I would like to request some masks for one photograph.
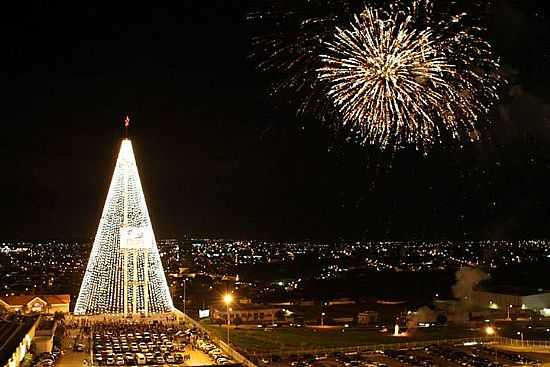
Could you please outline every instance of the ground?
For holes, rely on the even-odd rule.
[[[406,337],[396,337],[389,334],[383,334],[376,330],[346,328],[340,327],[335,328],[305,327],[298,328],[284,327],[269,329],[262,329],[246,328],[242,326],[236,328],[231,326],[230,333],[231,344],[248,353],[257,352],[296,351],[332,347],[345,347],[372,344],[401,343],[442,339],[481,336],[480,332],[466,329],[452,328],[419,329]],[[226,330],[225,326],[207,325],[208,329],[222,339],[226,340]]]

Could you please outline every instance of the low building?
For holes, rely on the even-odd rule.
[[[336,298],[338,299],[334,299],[330,300],[327,302],[329,306],[338,305],[351,305],[356,303],[353,299],[349,298]]]
[[[458,300],[454,299],[434,299],[435,312],[439,315],[443,315],[448,323],[452,324],[461,325],[465,325],[470,321],[470,317],[471,313],[468,304]]]
[[[357,323],[361,325],[372,325],[377,323],[379,319],[379,313],[376,311],[371,311],[367,310],[367,311],[360,312],[357,316]]]
[[[286,321],[280,319],[282,308],[265,306],[254,304],[237,304],[229,308],[230,323],[268,324]],[[225,305],[221,305],[216,307],[212,308],[211,317],[214,320],[227,322],[227,309]]]
[[[30,314],[34,313],[45,314],[53,314],[57,312],[65,313],[69,313],[70,295],[66,294],[58,294],[56,295],[23,295],[0,297],[0,307],[4,308],[9,312],[14,312],[24,314]]]
[[[19,367],[32,343],[35,336],[36,329],[39,322],[39,317],[26,317],[22,319],[7,321],[0,321],[0,367]]]
[[[42,319],[38,325],[35,332],[35,336],[33,342],[35,346],[35,351],[38,355],[42,353],[48,352],[52,352],[53,346],[53,340],[57,326],[57,322],[52,319]]]
[[[550,308],[550,292],[541,289],[535,290],[507,287],[493,287],[486,289],[477,289],[472,292],[472,301],[481,306],[494,310],[499,310],[506,314],[506,308],[519,309],[527,309],[537,311]]]

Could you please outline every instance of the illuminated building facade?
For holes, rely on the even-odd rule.
[[[70,295],[68,294],[57,294],[55,295],[29,295],[0,297],[0,308],[3,308],[9,312],[17,312],[23,314],[37,313],[44,314],[55,314],[56,312],[69,313]]]
[[[108,313],[130,315],[173,311],[173,305],[161,262],[138,173],[131,142],[126,138],[122,143],[111,183],[83,281],[74,311],[75,315]]]

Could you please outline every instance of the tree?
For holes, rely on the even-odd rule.
[[[281,310],[280,310],[275,313],[275,318],[279,321],[280,321],[284,320],[285,316],[284,317],[284,312]]]
[[[241,318],[238,316],[234,318],[233,322],[235,325],[236,326],[240,325],[242,322]]]

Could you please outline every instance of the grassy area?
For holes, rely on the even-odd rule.
[[[270,331],[265,331],[261,329],[253,329],[231,328],[230,333],[231,343],[246,351],[267,352],[286,351],[332,347],[344,347],[371,344],[379,344],[423,341],[452,338],[461,338],[475,336],[480,336],[479,332],[473,332],[465,329],[447,328],[419,329],[407,337],[396,337],[373,330],[355,329],[339,329],[319,330],[303,327],[305,328],[275,328]],[[211,332],[224,340],[226,336],[226,328],[212,325],[206,325]]]

